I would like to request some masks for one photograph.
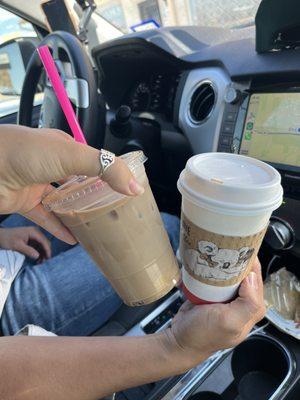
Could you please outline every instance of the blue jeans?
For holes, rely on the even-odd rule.
[[[105,323],[119,308],[122,302],[109,283],[84,249],[79,245],[71,246],[55,238],[48,233],[44,232],[51,242],[52,252],[52,258],[39,265],[35,265],[31,260],[25,259],[23,266],[12,286],[4,308],[1,320],[2,331],[4,335],[12,335],[28,324],[34,324],[59,335],[85,336],[91,334]],[[174,251],[178,248],[179,232],[179,221],[177,217],[162,213],[162,217]],[[13,215],[6,219],[2,225],[6,227],[16,227],[33,225],[33,223],[18,215]]]

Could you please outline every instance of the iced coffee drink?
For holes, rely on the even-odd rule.
[[[140,152],[135,152],[127,154],[125,159],[136,178],[145,188],[144,194],[136,197],[128,197],[115,192],[105,183],[98,178],[83,178],[77,177],[53,192],[44,199],[43,203],[48,210],[52,210],[92,257],[117,292],[126,304],[132,306],[148,304],[160,298],[173,288],[178,282],[180,278],[180,271],[161,218],[146,175]],[[84,264],[81,271],[84,273]]]

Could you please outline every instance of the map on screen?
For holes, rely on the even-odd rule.
[[[253,94],[250,99],[243,135],[240,151],[240,154],[247,155],[265,161],[293,166],[300,167],[300,93],[264,93],[262,94]]]

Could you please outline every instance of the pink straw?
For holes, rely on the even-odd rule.
[[[57,98],[61,106],[68,123],[73,134],[75,140],[80,143],[87,144],[86,140],[80,126],[70,101],[68,97],[64,86],[55,64],[52,56],[49,50],[48,46],[45,45],[37,48],[38,53],[46,71],[49,79],[52,85],[55,92]]]

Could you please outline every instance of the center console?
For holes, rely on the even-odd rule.
[[[280,333],[264,319],[259,325],[255,326],[245,341],[235,348],[219,351],[199,365],[181,376],[173,377],[116,393],[111,399],[118,400],[284,400],[298,400],[300,391],[300,346],[296,340]],[[174,290],[171,295],[144,319],[127,332],[126,336],[139,336],[160,331],[168,326],[184,300],[180,291]]]
[[[202,377],[197,378],[197,383],[185,386],[185,390],[186,394],[183,398],[183,391],[177,383],[176,387],[162,399],[169,400],[177,398],[182,398],[192,400],[230,400],[237,399],[242,400],[277,399],[281,398],[287,386],[291,383],[294,373],[294,358],[284,345],[275,338],[259,333],[252,333],[250,337],[238,346],[233,351],[224,352],[213,360],[208,368],[202,372]]]

